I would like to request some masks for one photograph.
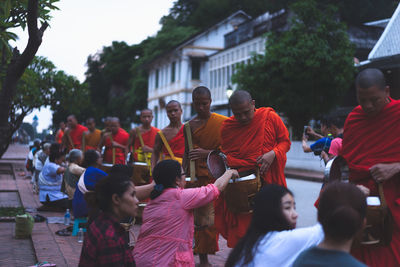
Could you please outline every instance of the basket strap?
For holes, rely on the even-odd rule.
[[[143,150],[144,146],[144,142],[139,128],[137,126],[136,128],[136,133],[139,139],[139,141],[141,145],[143,153],[145,157],[146,164],[150,167],[151,167],[151,163],[149,159],[148,158],[148,153],[145,153]],[[150,170],[150,177],[151,175],[151,168],[149,168]]]
[[[175,159],[174,153],[173,153],[169,144],[168,141],[167,141],[165,136],[162,131],[159,131],[158,133],[160,136],[164,145],[166,148],[169,154],[172,159]]]
[[[185,125],[185,131],[187,139],[189,151],[193,149],[193,144],[191,130],[189,122],[186,122]],[[194,182],[195,180],[196,173],[195,172],[195,162],[192,160],[190,160],[190,174],[191,182]]]
[[[381,206],[386,208],[387,206],[386,200],[384,194],[383,189],[383,185],[382,183],[378,183],[378,188],[381,202]]]

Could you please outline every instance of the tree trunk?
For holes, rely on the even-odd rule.
[[[18,50],[14,47],[12,60],[7,67],[6,76],[5,76],[2,89],[0,93],[0,159],[8,147],[14,132],[18,129],[22,122],[23,118],[26,114],[24,112],[16,118],[10,118],[10,111],[12,107],[12,101],[15,96],[18,82],[26,69],[32,61],[42,41],[42,36],[48,25],[46,21],[39,30],[37,26],[38,14],[38,0],[29,0],[28,4],[27,21],[29,37],[27,45],[22,54],[20,55]]]

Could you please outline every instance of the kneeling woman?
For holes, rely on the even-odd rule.
[[[132,217],[136,215],[138,208],[138,200],[136,196],[136,192],[135,187],[129,176],[125,176],[119,174],[108,176],[97,183],[95,189],[95,201],[101,211],[94,221],[90,225],[85,236],[80,258],[79,266],[94,266],[98,267],[103,266],[135,266],[131,250],[128,245],[128,237],[124,228],[120,225],[120,221],[130,216]]]
[[[143,213],[143,223],[141,227],[139,236],[134,251],[134,257],[137,265],[142,267],[153,266],[194,266],[194,259],[192,249],[192,243],[194,231],[194,224],[193,209],[200,207],[211,202],[216,199],[228,183],[230,178],[239,176],[236,170],[228,170],[213,184],[197,188],[183,189],[185,185],[185,176],[180,164],[176,161],[172,160],[165,160],[158,163],[155,167],[153,173],[153,178],[156,183],[154,191],[151,194],[151,199],[148,203]]]
[[[287,266],[291,266],[299,254],[306,249],[317,244],[322,241],[324,236],[322,228],[320,224],[311,227],[295,229],[298,215],[295,208],[295,203],[292,192],[285,187],[271,184],[263,187],[257,194],[255,198],[255,204],[253,212],[253,216],[249,228],[245,235],[231,252],[226,263],[225,267],[242,266],[250,266],[254,267],[261,266],[282,267]]]

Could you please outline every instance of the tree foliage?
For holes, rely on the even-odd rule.
[[[321,9],[314,0],[302,0],[292,5],[291,9],[294,13],[290,23],[290,30],[277,34],[270,34],[267,39],[265,55],[254,56],[253,64],[242,66],[234,77],[234,81],[238,84],[238,88],[250,91],[258,104],[272,106],[286,115],[294,129],[300,132],[302,128],[311,118],[315,118],[329,111],[338,104],[343,94],[350,84],[354,74],[353,59],[353,48],[347,35],[345,26],[335,19],[336,9],[329,5]]]

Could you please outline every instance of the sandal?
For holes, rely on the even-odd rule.
[[[35,222],[42,222],[46,221],[46,217],[43,216],[39,214],[35,214],[37,215],[33,216]]]
[[[46,261],[42,262],[39,262],[36,264],[32,266],[29,267],[56,267],[56,264],[50,263]]]
[[[71,234],[71,230],[70,232],[68,228],[64,228],[66,229],[62,229],[55,232],[56,235],[63,236],[70,236]]]

